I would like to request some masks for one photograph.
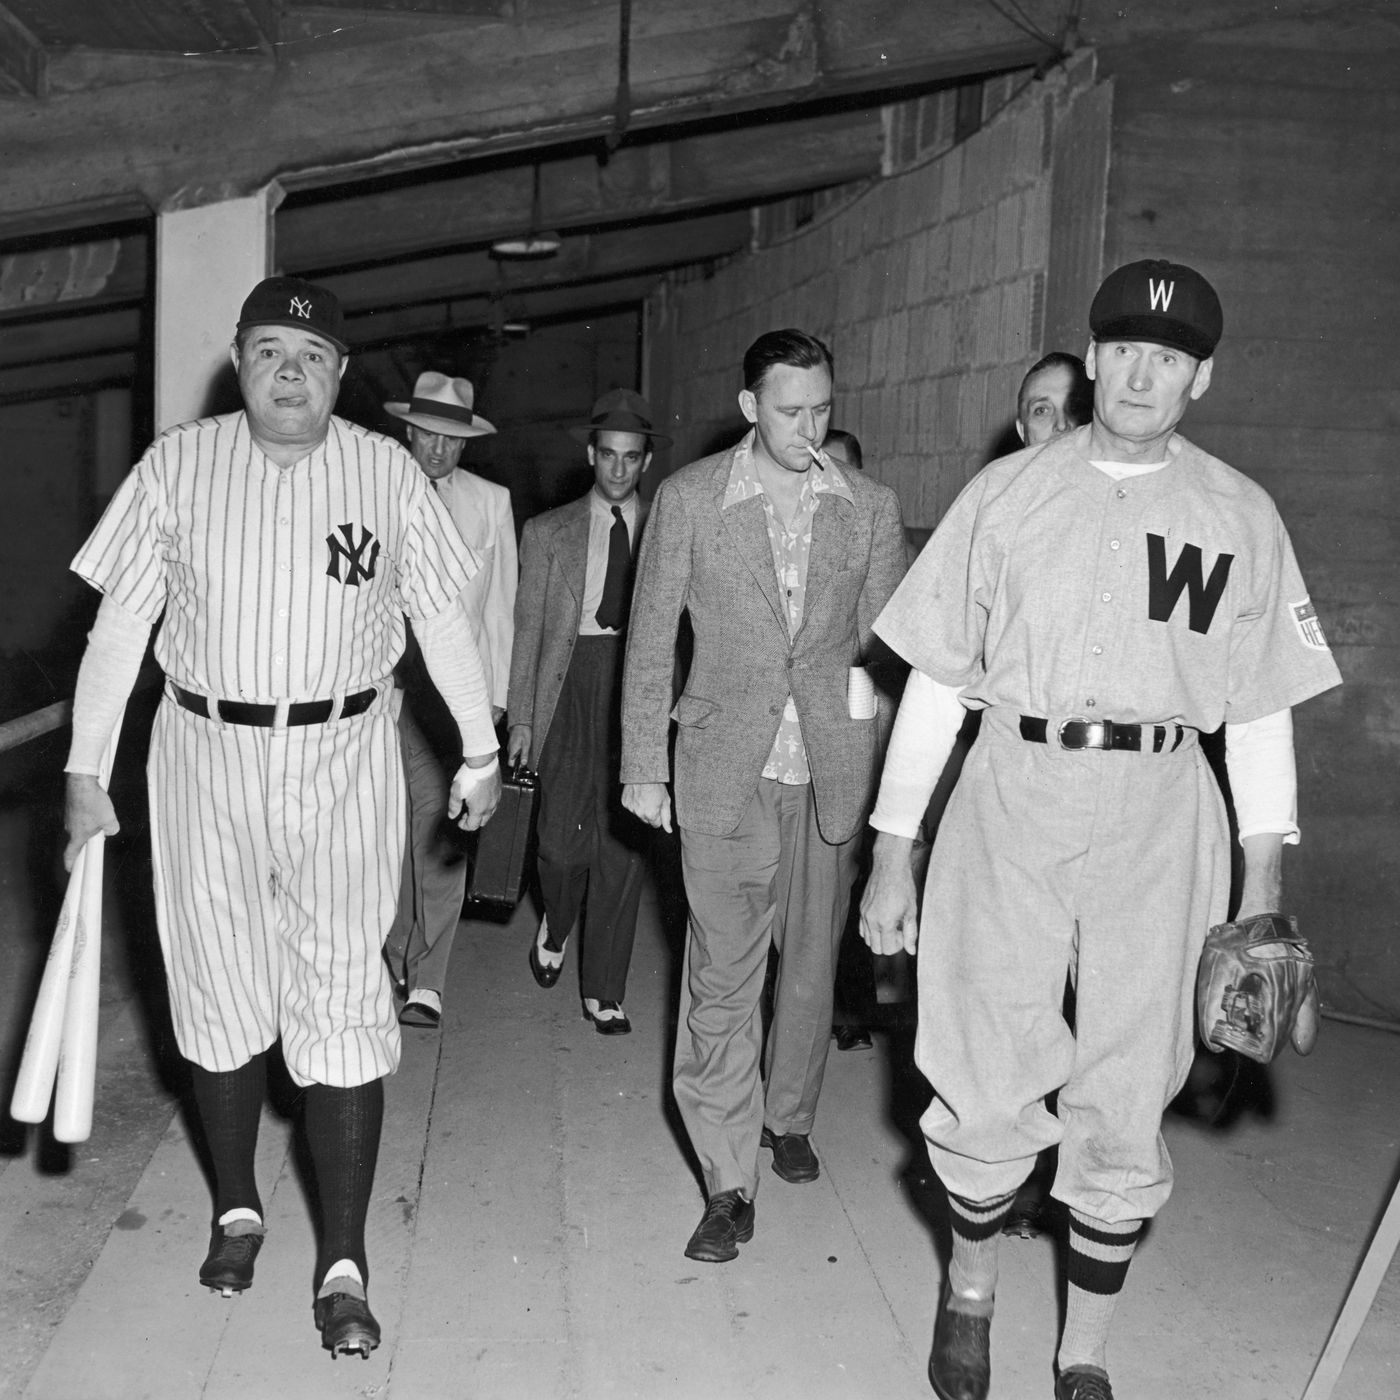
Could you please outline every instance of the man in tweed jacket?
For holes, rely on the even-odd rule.
[[[809,1141],[830,1037],[835,953],[844,924],[861,825],[868,810],[877,746],[875,704],[859,666],[871,637],[871,624],[902,576],[906,557],[898,504],[893,491],[860,473],[843,471],[820,451],[832,409],[832,362],[824,344],[799,330],[765,333],[746,352],[740,406],[753,429],[736,447],[686,466],[661,484],[639,559],[624,678],[622,780],[624,805],[651,824],[671,830],[667,716],[676,720],[674,798],[690,914],[673,1079],[676,1099],[703,1172],[708,1205],[685,1253],[715,1263],[733,1258],[752,1232],[760,1144],[774,1149],[774,1171],[789,1182],[812,1181],[820,1169]],[[683,693],[671,708],[677,623],[688,610],[695,650]],[[770,945],[780,956],[764,1075],[760,1080],[761,999]]]

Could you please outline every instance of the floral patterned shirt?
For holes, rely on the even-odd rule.
[[[790,529],[784,526],[762,484],[753,459],[754,433],[753,429],[737,447],[722,507],[754,497],[762,498],[778,587],[785,599],[789,639],[794,638],[802,623],[814,517],[822,494],[832,492],[854,501],[850,488],[838,466],[823,453],[824,471],[806,472]],[[771,753],[761,776],[791,785],[809,784],[811,775],[795,703],[789,693]]]

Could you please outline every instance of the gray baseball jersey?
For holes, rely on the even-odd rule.
[[[444,506],[401,445],[332,417],[325,442],[288,469],[279,468],[256,447],[242,412],[175,427],[157,439],[122,485],[72,566],[78,574],[150,624],[160,623],[154,654],[173,684],[206,698],[269,703],[339,699],[374,686],[379,693],[363,715],[285,729],[227,724],[177,706],[169,687],[157,719],[149,768],[158,917],[180,1052],[209,1070],[231,1070],[281,1036],[290,1072],[298,1082],[351,1086],[391,1072],[397,1063],[400,1040],[380,951],[397,899],[405,815],[392,669],[404,646],[404,618],[432,618],[454,605],[472,573],[471,560]]]

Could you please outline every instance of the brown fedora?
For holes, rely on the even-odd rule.
[[[385,411],[412,424],[429,433],[458,437],[467,437],[496,433],[496,429],[490,422],[473,411],[474,389],[470,381],[464,378],[454,378],[432,371],[424,371],[417,379],[410,402],[388,402],[384,404]]]
[[[634,390],[621,388],[609,391],[598,398],[593,407],[588,424],[570,427],[568,431],[575,440],[587,446],[593,433],[600,431],[620,431],[639,434],[655,442],[669,442],[671,437],[653,428],[654,415],[648,401]]]

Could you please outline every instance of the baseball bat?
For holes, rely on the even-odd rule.
[[[104,835],[99,832],[77,853],[46,963],[12,1098],[11,1113],[18,1122],[43,1123],[58,1082],[55,1136],[63,1142],[85,1141],[91,1129],[100,970],[101,903]],[[120,718],[108,741],[100,766],[99,783],[107,789],[121,726]]]
[[[86,1141],[92,1128],[99,1014],[102,895],[105,837],[99,833],[87,844],[74,937],[72,963],[57,1066],[53,1133],[57,1141],[70,1144]]]
[[[17,1121],[38,1124],[45,1120],[52,1100],[72,964],[75,935],[88,852],[86,846],[79,852],[71,873],[31,1019],[12,1098],[11,1114]]]

